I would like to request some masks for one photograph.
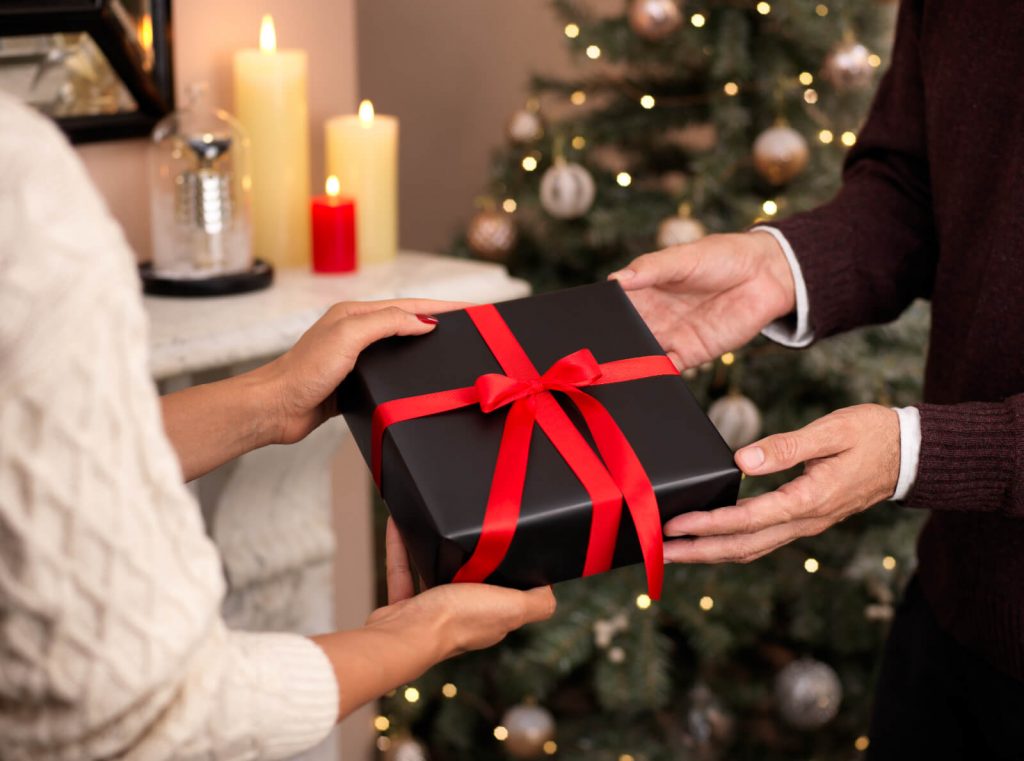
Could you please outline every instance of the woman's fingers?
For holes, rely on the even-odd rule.
[[[387,523],[386,536],[386,574],[388,593],[388,604],[390,605],[412,597],[415,593],[414,582],[407,551],[403,540],[393,520],[389,518]]]
[[[415,314],[437,314],[464,309],[475,305],[470,302],[466,302],[424,299],[393,299],[389,300],[345,302],[335,306],[346,316],[352,316],[370,313],[393,307]]]
[[[556,609],[556,599],[550,586],[536,588],[523,593],[522,597],[523,603],[523,614],[521,625],[545,620],[551,617]]]
[[[348,350],[353,358],[374,342],[388,337],[422,335],[432,331],[438,323],[438,319],[422,314],[413,313],[393,306],[363,314],[350,316],[341,323],[342,335]]]

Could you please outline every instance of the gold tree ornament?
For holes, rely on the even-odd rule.
[[[491,208],[487,208],[475,214],[467,226],[466,236],[468,245],[476,255],[484,259],[502,262],[506,260],[514,248],[518,239],[518,233],[515,221],[511,214]]]
[[[779,186],[786,184],[799,175],[807,166],[810,156],[808,143],[802,134],[787,124],[778,124],[763,131],[756,139],[753,146],[753,159],[755,168],[759,175],[772,185]]]
[[[628,10],[628,18],[630,27],[636,35],[650,42],[659,42],[670,36],[679,29],[683,22],[683,14],[679,3],[674,0],[631,0]]]
[[[682,204],[677,215],[664,219],[659,226],[656,241],[658,247],[662,249],[692,243],[702,238],[707,234],[707,230],[700,221],[692,217],[689,204]]]
[[[824,61],[821,75],[823,79],[831,84],[839,91],[863,90],[873,82],[875,67],[871,65],[872,55],[868,48],[855,39],[844,39],[834,46]]]
[[[555,719],[547,709],[539,705],[527,703],[523,703],[512,707],[501,717],[501,725],[507,729],[507,736],[504,742],[504,748],[508,755],[517,759],[533,759],[544,755],[545,744],[554,740],[556,731]]]

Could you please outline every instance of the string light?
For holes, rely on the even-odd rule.
[[[532,156],[527,156],[522,159],[522,168],[528,172],[532,172],[536,170],[538,166],[538,162],[536,158]]]
[[[815,7],[816,14],[820,17],[826,17],[829,12],[829,8],[825,4],[821,3]]]
[[[385,716],[379,715],[374,718],[373,723],[374,728],[379,732],[386,732],[390,727],[390,720]]]
[[[808,88],[804,93],[804,100],[809,104],[815,104],[818,100],[818,93],[813,88]]]
[[[651,607],[652,601],[650,597],[646,594],[642,594],[638,595],[635,602],[637,609],[645,610]]]
[[[735,355],[731,352],[727,352],[721,356],[721,360],[723,365],[730,366],[735,363]]]
[[[618,759],[618,761],[635,761],[634,757],[630,754],[621,754]]]
[[[556,742],[552,740],[549,740],[544,743],[542,747],[543,751],[546,755],[553,755],[557,752],[558,746]]]
[[[600,58],[601,54],[601,49],[596,45],[591,44],[585,50],[587,57],[593,60]]]
[[[574,23],[570,23],[565,26],[564,31],[566,37],[571,39],[575,39],[579,37],[580,33],[580,27]]]
[[[771,12],[772,8],[771,4],[763,0],[757,3],[756,8],[757,12],[762,15],[767,15]]]
[[[384,752],[390,749],[392,743],[389,737],[385,736],[379,736],[376,741],[376,746],[379,751]]]
[[[723,86],[723,90],[725,94],[731,97],[737,95],[739,91],[739,87],[737,83],[732,81],[726,82]]]
[[[877,54],[873,53],[869,55],[867,60],[870,66],[874,68],[878,68],[881,64],[881,57]]]
[[[510,198],[506,198],[502,203],[502,207],[505,212],[510,214],[515,212],[517,208],[517,203],[514,199]]]
[[[410,703],[416,703],[420,698],[420,693],[418,689],[414,687],[407,687],[403,694],[405,700]]]
[[[882,565],[885,570],[890,571],[894,570],[897,564],[895,557],[888,555],[882,559]]]
[[[703,14],[699,13],[695,13],[690,17],[690,22],[694,28],[701,28],[705,26],[706,22],[706,18]]]
[[[581,90],[575,90],[570,96],[570,100],[572,104],[578,106],[583,105],[586,101],[587,97],[585,92]]]
[[[577,150],[581,150],[585,148],[587,143],[585,138],[581,135],[577,135],[572,138],[571,144],[573,149]]]
[[[616,177],[616,181],[618,185],[624,188],[628,187],[632,184],[632,179],[631,175],[627,172],[623,171],[618,173]]]
[[[442,693],[445,698],[453,698],[457,696],[458,692],[457,686],[453,683],[449,682],[450,683],[445,683],[442,687]]]
[[[811,558],[807,558],[804,563],[804,568],[807,573],[812,574],[818,571],[820,566],[818,561],[813,557]]]
[[[840,140],[844,146],[851,147],[857,142],[857,138],[855,133],[851,131],[846,131],[841,134]]]
[[[509,733],[507,728],[503,726],[499,725],[494,728],[493,733],[494,737],[498,740],[504,742],[508,737]]]
[[[805,86],[810,86],[813,82],[813,76],[810,72],[804,71],[799,74],[798,79],[800,83]]]
[[[774,216],[778,211],[778,205],[774,200],[768,199],[763,202],[762,206],[762,210],[766,215],[770,216]]]
[[[822,129],[818,134],[818,138],[820,142],[827,145],[832,143],[834,139],[834,135],[832,131],[828,129]]]
[[[645,109],[649,110],[654,108],[656,101],[653,96],[649,94],[644,94],[640,99],[640,105]]]
[[[710,611],[714,606],[714,601],[712,597],[706,595],[701,597],[699,601],[699,607],[704,611]]]
[[[857,737],[854,743],[854,746],[857,751],[863,751],[867,750],[870,744],[870,740],[866,735],[862,735]]]

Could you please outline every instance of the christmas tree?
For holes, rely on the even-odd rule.
[[[885,505],[746,566],[669,566],[662,601],[646,597],[642,569],[632,568],[558,586],[559,611],[550,622],[517,633],[499,648],[450,661],[385,700],[377,724],[380,749],[396,761],[543,758],[605,760],[855,758],[867,747],[872,686],[894,601],[912,571],[919,514]],[[606,3],[554,0],[569,43],[579,56],[578,77],[571,81],[535,77],[529,102],[509,119],[507,144],[496,156],[483,205],[455,247],[460,254],[501,261],[540,290],[596,281],[643,253],[813,207],[835,192],[846,147],[853,146],[888,48],[892,9],[873,0],[686,0],[629,0],[608,12]],[[863,401],[905,406],[918,400],[928,313],[918,305],[899,323],[846,335],[797,354],[762,341],[684,374],[728,443],[738,447],[765,433],[792,430],[832,410]],[[746,480],[746,495],[776,487],[788,477]]]

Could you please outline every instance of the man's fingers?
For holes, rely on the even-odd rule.
[[[415,592],[414,583],[407,552],[404,542],[393,520],[389,518],[387,523],[386,536],[386,575],[388,591],[388,604],[390,605],[412,597]]]
[[[673,248],[640,256],[625,268],[611,274],[608,279],[616,280],[627,291],[649,287],[660,284],[684,280],[694,269],[698,260],[692,251],[688,251],[689,246],[678,246]]]
[[[709,511],[695,511],[678,516],[665,524],[666,536],[708,536],[753,533],[778,524],[790,522],[801,515],[805,506],[792,495],[776,491],[740,501],[736,506],[721,508]]]
[[[735,456],[735,462],[747,475],[761,475],[782,471],[809,460],[837,453],[845,448],[845,443],[839,441],[826,417],[812,423],[797,431],[772,435],[739,450]]]
[[[678,563],[746,563],[763,556],[798,538],[820,533],[828,524],[820,519],[808,519],[777,525],[754,533],[723,536],[712,536],[693,539],[682,539],[666,543],[664,551],[665,562]]]

